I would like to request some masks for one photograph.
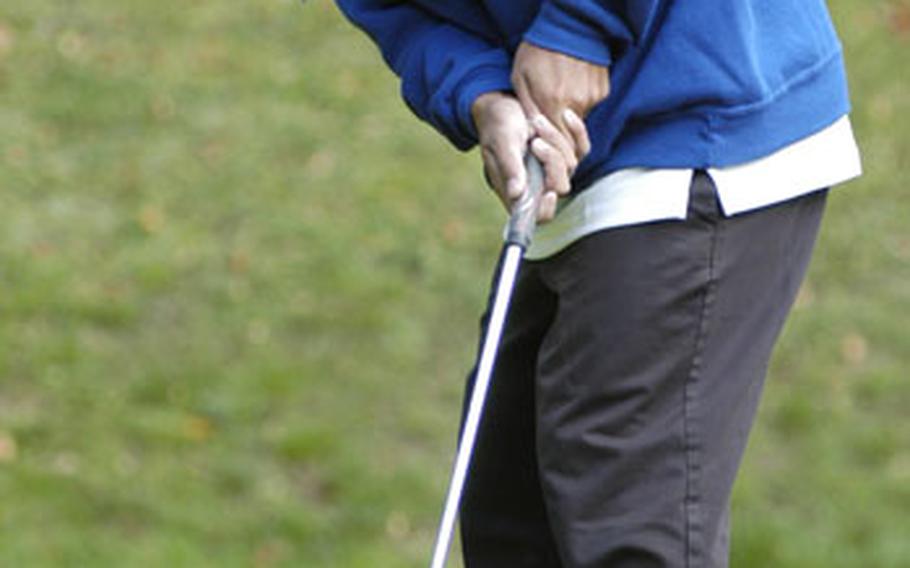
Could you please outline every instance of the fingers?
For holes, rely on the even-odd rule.
[[[484,171],[487,182],[498,196],[507,210],[511,208],[512,203],[519,199],[524,193],[526,184],[526,173],[520,157],[516,157],[512,152],[504,151],[497,151],[489,147],[484,147],[481,152],[484,166]]]
[[[515,202],[522,197],[527,189],[527,173],[524,166],[524,155],[528,148],[528,141],[532,136],[536,136],[530,144],[530,150],[542,164],[544,175],[544,186],[538,208],[538,220],[545,223],[554,217],[559,197],[570,193],[572,173],[577,166],[579,158],[575,153],[580,149],[589,150],[586,131],[580,119],[574,123],[571,136],[566,136],[542,114],[535,115],[535,119],[529,123],[518,99],[504,95],[492,95],[477,99],[472,109],[472,113],[481,143],[481,153],[487,182],[495,191],[507,210],[511,210]]]
[[[526,88],[517,89],[517,94],[536,134],[563,153],[570,172],[574,172],[580,160],[587,156],[591,149],[591,145],[586,125],[576,112],[570,108],[551,105],[539,106],[534,102],[530,89]]]
[[[547,192],[542,195],[539,203],[537,217],[538,223],[545,223],[550,221],[555,217],[559,196],[555,193],[551,192]]]
[[[516,140],[516,142],[500,149],[497,156],[498,163],[502,177],[503,184],[501,187],[501,193],[509,202],[513,202],[521,197],[526,189],[527,181],[527,176],[523,161],[523,150],[527,140]]]
[[[577,146],[573,137],[567,137],[561,132],[543,115],[536,115],[531,119],[531,123],[536,135],[544,140],[552,147],[560,152],[562,156],[570,175],[574,172],[578,164],[578,157],[576,156]]]
[[[523,111],[518,100],[505,94],[481,95],[473,105],[472,113],[480,140],[484,170],[487,180],[507,209],[511,209],[511,204],[523,194],[525,190],[527,175],[524,168],[523,155],[531,132]]]
[[[494,189],[498,196],[502,199],[503,192],[499,188],[504,188],[505,184],[496,159],[494,154],[488,148],[482,148],[481,153],[483,164],[483,170],[486,181],[490,188]]]
[[[568,108],[563,111],[564,123],[566,128],[574,143],[574,147],[576,152],[576,156],[579,160],[584,158],[591,150],[591,144],[585,123],[573,110]]]
[[[531,150],[541,163],[544,171],[544,192],[553,192],[560,196],[567,195],[571,189],[570,172],[565,160],[564,155],[542,138],[536,138],[532,141]]]
[[[556,213],[559,198],[569,193],[571,186],[569,172],[566,165],[563,153],[552,146],[541,138],[535,138],[530,145],[531,150],[541,163],[544,171],[544,186],[538,207],[538,222],[545,223],[552,220]],[[507,150],[497,153],[487,146],[481,151],[484,164],[484,172],[488,182],[496,192],[506,209],[510,210],[515,202],[526,192],[527,176],[521,156]]]
[[[513,63],[512,76],[513,87],[524,110],[529,117],[543,115],[568,142],[576,160],[582,160],[590,151],[591,146],[583,119],[592,109],[609,95],[610,89],[609,69],[562,53],[538,47],[523,41],[516,51]],[[548,138],[551,144],[556,143]]]
[[[545,117],[547,124],[548,122],[564,141],[568,144],[572,157],[577,161],[579,153],[575,143],[574,137],[565,122],[565,116],[564,112],[568,108],[555,101],[550,101],[540,104],[541,112],[540,116]]]

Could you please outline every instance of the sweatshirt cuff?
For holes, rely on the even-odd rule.
[[[503,52],[503,61],[478,67],[461,80],[456,90],[455,105],[455,111],[459,129],[463,135],[451,141],[461,150],[468,150],[477,143],[477,133],[471,112],[471,108],[474,102],[480,95],[493,91],[511,92],[513,88],[511,82],[511,69],[509,60]]]
[[[580,7],[570,8],[555,5],[551,2],[544,2],[535,20],[524,36],[524,40],[539,47],[558,52],[604,67],[611,66],[613,59],[608,38],[601,27],[591,21]]]

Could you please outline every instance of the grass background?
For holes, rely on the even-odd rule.
[[[477,155],[460,155],[408,114],[374,48],[326,1],[256,0],[240,3],[125,0],[4,2],[0,19],[0,566],[244,566],[406,567],[423,565],[430,547],[453,450],[462,379],[474,353],[476,326],[496,252],[502,214],[479,178]],[[866,177],[833,194],[816,259],[774,361],[767,395],[735,494],[734,567],[910,567],[910,409],[908,313],[910,306],[910,99],[910,1],[831,0],[830,4],[844,37],[856,106],[853,120],[865,155]]]

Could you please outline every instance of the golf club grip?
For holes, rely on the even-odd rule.
[[[513,206],[507,232],[506,243],[516,245],[526,250],[530,244],[536,226],[538,209],[544,186],[544,174],[542,166],[539,161],[529,150],[525,157],[525,165],[528,183],[527,190],[519,201]]]

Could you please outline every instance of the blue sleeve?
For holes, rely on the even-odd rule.
[[[386,62],[401,79],[401,91],[404,99],[413,112],[441,132],[459,149],[466,150],[476,144],[477,136],[470,113],[470,107],[477,96],[486,92],[511,89],[511,56],[503,49],[492,45],[481,37],[438,18],[407,2],[396,2],[388,0],[338,0],[338,4],[350,20],[372,37],[379,47]]]
[[[668,1],[654,0],[544,0],[535,21],[524,36],[525,40],[537,46],[556,51],[603,66],[609,67],[627,49],[649,34],[661,7]]]

